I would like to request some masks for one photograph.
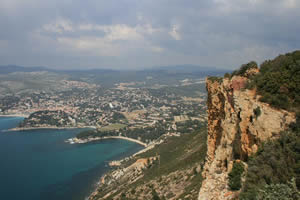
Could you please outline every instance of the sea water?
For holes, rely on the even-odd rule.
[[[101,176],[109,169],[108,164],[109,160],[119,159],[123,157],[128,156],[144,148],[137,144],[125,140],[111,139],[85,144],[68,144],[64,140],[74,137],[81,129],[57,130],[48,129],[21,131],[6,131],[7,129],[15,127],[23,119],[19,117],[0,117],[0,199],[8,200],[76,200],[85,199],[92,191],[95,187]]]

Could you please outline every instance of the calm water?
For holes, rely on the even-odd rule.
[[[101,141],[88,144],[68,144],[63,141],[76,135],[80,130],[76,129],[72,130],[38,130],[30,131],[8,132],[2,131],[16,126],[22,119],[14,117],[0,117],[0,199],[21,200],[35,200],[39,199],[46,200],[66,200],[70,199],[75,200],[84,199],[92,190],[103,173],[108,170],[107,163],[108,161],[127,156],[143,148],[139,145],[128,141],[114,139]]]

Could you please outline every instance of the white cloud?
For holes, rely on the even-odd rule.
[[[61,33],[66,32],[72,32],[74,31],[72,22],[70,20],[59,18],[61,19],[57,19],[54,23],[46,24],[43,26],[43,30],[47,32],[51,32],[63,34]]]
[[[137,31],[144,35],[151,35],[157,33],[163,32],[165,30],[162,28],[154,28],[151,24],[147,23],[143,25],[138,25],[137,27]]]
[[[151,34],[157,31],[153,29],[151,25],[147,24],[144,26],[140,26],[132,27],[125,24],[100,25],[96,24],[85,24],[83,23],[75,25],[70,20],[64,19],[59,19],[54,22],[55,23],[50,23],[43,26],[43,27],[40,31],[56,33],[63,34],[63,33],[72,32],[77,31],[75,32],[81,31],[90,32],[95,31],[99,31],[105,33],[104,38],[111,41],[122,40],[142,40],[143,38],[143,34]],[[86,33],[82,33],[83,35]]]
[[[84,31],[90,31],[97,30],[96,26],[91,24],[80,24],[78,27],[79,30]]]
[[[100,31],[105,33],[105,38],[112,41],[119,40],[138,40],[142,39],[142,35],[138,33],[137,28],[135,27],[131,27],[125,24],[106,25],[88,24],[79,24],[77,27],[78,30],[83,31]]]
[[[151,65],[186,63],[205,65],[216,65],[237,67],[239,63],[251,58],[259,61],[294,49],[299,48],[299,34],[300,0],[206,0],[187,3],[180,0],[163,0],[142,1],[138,0],[125,0],[120,4],[119,0],[105,1],[92,1],[53,0],[49,1],[31,0],[0,0],[0,44],[1,48],[0,52],[1,62],[15,63],[36,65],[38,54],[41,65],[54,63],[58,66],[69,63],[81,63],[84,67],[87,61],[96,65],[115,66],[132,65],[136,66]]]
[[[134,26],[133,28],[129,26],[122,24],[118,24],[116,25],[109,26],[105,26],[104,25],[103,30],[107,35],[106,34],[106,38],[112,41],[117,40],[142,40],[143,38],[143,36],[137,32],[137,30]]]
[[[155,46],[154,45],[151,49],[153,52],[157,53],[161,53],[165,50],[163,48]]]
[[[59,50],[63,49],[65,51],[74,51],[101,56],[120,56],[128,54],[131,51],[140,51],[140,48],[147,52],[148,51],[158,53],[162,53],[165,49],[153,44],[149,38],[156,33],[167,32],[167,29],[155,28],[150,23],[140,24],[134,26],[130,26],[126,24],[118,24],[104,25],[88,23],[79,23],[77,24],[68,19],[60,18],[53,22],[42,26],[42,28],[35,31],[35,35],[40,38],[55,37]],[[175,32],[175,37],[180,40],[179,35]],[[47,33],[55,33],[59,35],[50,35]],[[70,33],[75,33],[72,35],[68,34]],[[174,30],[176,31],[177,25]]]
[[[173,25],[170,32],[169,33],[170,36],[174,38],[173,39],[177,40],[181,40],[181,36],[178,31],[180,27],[179,25]]]
[[[77,51],[86,53],[91,55],[98,56],[120,56],[120,49],[119,45],[109,43],[108,41],[102,38],[96,37],[83,37],[77,38],[59,37],[57,40],[60,45],[62,45],[61,47],[66,49],[70,51]]]

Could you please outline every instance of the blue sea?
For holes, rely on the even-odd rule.
[[[63,142],[67,139],[73,137],[80,132],[80,129],[62,130],[41,130],[19,131],[8,132],[4,130],[15,127],[23,119],[19,117],[0,117],[0,199],[7,200],[79,200],[83,200],[92,192],[100,178],[109,169],[108,161],[122,158],[132,154],[142,149],[143,147],[135,143],[124,140],[113,139],[100,141],[86,144],[70,144]]]

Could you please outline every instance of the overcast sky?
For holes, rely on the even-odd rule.
[[[122,69],[129,68],[140,69],[145,67],[170,65],[191,64],[206,66],[214,66],[233,69],[251,60],[261,62],[266,59],[270,59],[280,54],[298,49],[300,49],[300,0],[0,0],[0,65],[14,64],[25,66],[44,66],[58,69],[85,68],[103,68]]]

